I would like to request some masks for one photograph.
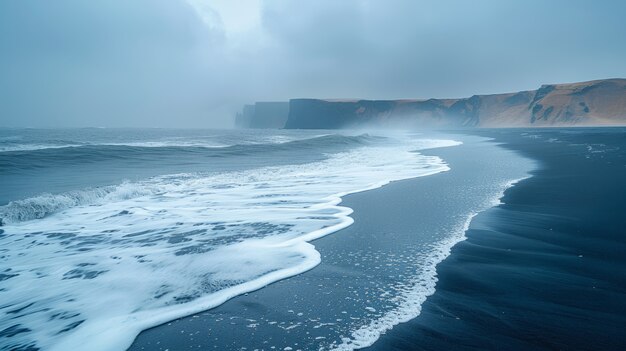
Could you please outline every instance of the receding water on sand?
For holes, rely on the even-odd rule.
[[[451,247],[464,238],[464,232],[475,213],[498,204],[498,198],[517,179],[527,176],[527,171],[534,166],[533,162],[498,147],[484,139],[456,135],[464,144],[456,147],[422,151],[426,154],[436,153],[455,161],[449,171],[430,176],[395,182],[377,190],[347,196],[342,204],[353,209],[354,225],[312,243],[322,255],[321,264],[309,272],[279,282],[248,295],[238,297],[214,309],[149,330],[140,335],[130,350],[174,350],[189,347],[220,350],[225,348],[314,350],[327,349],[349,350],[370,345],[383,333],[400,323],[419,316],[424,300],[435,291],[437,280],[436,265],[448,256]]]
[[[236,295],[262,287],[274,281],[306,271],[320,262],[319,254],[309,241],[351,225],[350,208],[338,206],[343,195],[378,187],[393,181],[435,174],[449,169],[439,157],[421,155],[417,150],[458,145],[456,141],[404,135],[371,136],[327,135],[282,132],[274,136],[268,132],[263,142],[245,142],[246,134],[239,134],[244,143],[216,148],[212,139],[203,147],[189,146],[187,140],[177,140],[180,145],[156,146],[116,145],[114,149],[105,141],[98,145],[1,152],[3,172],[9,181],[16,180],[22,171],[28,177],[29,163],[48,168],[50,173],[92,170],[95,175],[102,164],[112,165],[122,173],[128,161],[154,163],[156,158],[168,163],[178,155],[191,163],[190,170],[211,159],[220,159],[215,169],[200,172],[170,173],[116,184],[40,194],[24,198],[9,192],[10,201],[0,208],[3,224],[1,237],[3,279],[0,283],[3,318],[0,327],[2,349],[34,346],[55,350],[76,349],[88,345],[91,350],[125,349],[139,331],[164,322],[213,307]],[[235,162],[257,158],[262,154],[264,167],[253,167],[249,161],[239,170],[227,165],[229,157]],[[49,153],[51,164],[42,165],[42,152]],[[433,237],[431,244],[436,248],[444,238]]]

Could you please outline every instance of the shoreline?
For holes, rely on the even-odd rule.
[[[476,217],[466,234],[467,240],[455,246],[450,256],[438,266],[439,280],[436,292],[425,302],[420,316],[391,330],[367,350],[439,350],[452,349],[475,350],[547,350],[563,349],[570,350],[626,350],[626,335],[622,332],[626,321],[626,260],[623,255],[626,245],[623,235],[626,188],[625,128],[518,130],[483,130],[473,134],[493,137],[500,146],[537,160],[539,167],[533,172],[533,176],[507,191],[500,206],[489,209]]]
[[[323,257],[321,264],[308,272],[274,283],[256,291],[239,296],[209,311],[180,319],[142,332],[129,350],[156,349],[182,349],[196,343],[203,348],[247,347],[263,349],[268,339],[278,344],[272,350],[287,347],[308,349],[318,341],[335,336],[335,341],[325,343],[328,347],[343,348],[365,347],[372,344],[379,335],[395,325],[414,318],[419,313],[423,300],[434,292],[436,279],[435,266],[447,257],[451,247],[463,240],[466,227],[477,209],[472,206],[456,209],[461,213],[465,213],[464,218],[455,217],[454,222],[441,229],[439,222],[447,220],[445,214],[431,213],[436,217],[421,229],[424,235],[437,230],[447,231],[448,241],[439,242],[440,249],[430,247],[428,252],[432,257],[417,265],[409,258],[412,254],[408,251],[404,253],[392,244],[381,242],[376,233],[368,233],[368,238],[355,248],[353,239],[362,240],[361,230],[376,225],[378,229],[399,230],[403,233],[397,239],[412,245],[413,221],[404,221],[415,209],[429,210],[430,204],[420,199],[421,192],[440,187],[430,185],[429,179],[463,188],[461,170],[451,164],[452,171],[394,182],[376,190],[347,195],[341,205],[354,209],[354,225],[312,242]],[[327,304],[335,303],[321,296],[329,294],[337,295],[334,299],[354,300],[354,295],[392,289],[391,295],[401,300],[395,310],[378,302],[338,303],[333,307]],[[386,265],[394,266],[373,275],[363,266],[377,262],[366,256],[379,247],[387,245],[385,255],[399,254],[403,258]],[[468,140],[472,140],[468,146],[477,155],[489,150],[501,153],[504,158],[513,156],[510,152],[502,150],[483,138],[464,136]],[[475,167],[472,162],[462,161],[465,150],[460,147],[433,149],[419,152],[429,155],[449,154],[467,167]],[[398,213],[385,212],[391,210],[371,205],[381,197],[391,204],[408,192],[416,194],[397,206],[404,208]],[[361,321],[361,328],[352,328],[350,336],[344,334],[351,330],[336,330],[345,317]],[[442,196],[434,189],[429,196],[443,204],[435,208],[441,209],[446,200],[455,202],[461,198],[450,188],[446,199],[435,199]],[[404,286],[390,287],[386,275],[396,273]],[[313,344],[297,343],[317,331],[321,332],[312,338]],[[490,197],[478,210],[483,210],[495,204]],[[392,220],[386,215],[397,217],[397,225],[388,227],[386,222]],[[300,303],[285,301],[293,296],[302,296]],[[378,212],[378,220],[364,221],[368,217]],[[332,281],[331,293],[327,288],[316,288]],[[317,312],[321,306],[329,306],[331,311]],[[453,173],[453,177],[438,178],[445,173]],[[280,319],[290,321],[287,325],[280,326]],[[358,263],[352,262],[358,255],[363,255]],[[248,340],[236,344],[244,334]],[[480,184],[482,179],[476,178],[472,184]],[[298,308],[306,308],[310,311],[296,312]],[[364,308],[369,311],[365,316],[360,312]],[[412,274],[416,277],[412,280],[405,277]],[[444,163],[450,161],[444,156]],[[503,195],[491,189],[494,194]],[[344,234],[355,238],[345,238]],[[423,273],[415,274],[415,269]]]
[[[441,160],[439,162],[430,164],[422,173],[412,178],[384,181],[372,184],[369,186],[351,191],[333,194],[325,198],[326,202],[314,206],[321,208],[338,210],[331,216],[340,221],[336,224],[318,229],[301,236],[277,244],[272,243],[268,246],[297,248],[300,254],[307,259],[298,265],[273,271],[254,279],[200,298],[182,309],[178,306],[165,307],[158,311],[148,311],[131,317],[136,320],[141,320],[141,323],[137,323],[138,328],[132,330],[125,328],[122,324],[127,317],[119,318],[113,325],[119,329],[118,335],[124,335],[113,346],[131,350],[134,340],[128,341],[127,335],[138,335],[146,330],[160,327],[172,321],[187,318],[193,315],[217,308],[235,298],[252,293],[276,283],[305,273],[317,267],[321,262],[321,256],[314,243],[327,236],[332,235],[352,225],[355,221],[351,216],[353,209],[342,204],[343,200],[351,195],[369,192],[382,188],[391,183],[431,176],[450,170],[445,161]],[[56,345],[52,349],[60,351],[78,346],[74,340],[69,340]],[[101,350],[107,350],[112,344],[110,338],[105,340],[106,336],[100,335],[94,338],[104,338],[95,345],[106,345]],[[454,143],[443,143],[439,146],[433,147],[425,150],[445,148],[459,146]],[[93,328],[88,334],[97,335],[97,329]],[[250,245],[251,250],[255,250],[255,244]],[[263,244],[257,247],[262,247],[269,244]]]
[[[41,347],[61,350],[81,345],[88,339],[95,349],[126,349],[140,331],[169,321],[213,308],[231,298],[263,287],[275,281],[299,274],[317,265],[321,258],[313,245],[304,242],[345,227],[352,223],[349,208],[337,206],[346,192],[357,192],[384,185],[389,181],[422,176],[449,169],[439,158],[418,156],[410,151],[414,144],[408,146],[396,148],[352,148],[355,152],[337,153],[338,157],[328,157],[328,161],[286,170],[272,166],[252,174],[258,181],[248,188],[245,201],[260,193],[264,195],[242,204],[246,207],[234,220],[247,220],[255,224],[234,233],[263,235],[279,231],[264,222],[253,222],[258,218],[271,221],[276,212],[287,228],[293,228],[288,238],[276,236],[267,240],[243,240],[236,238],[223,249],[207,244],[204,248],[211,246],[212,255],[195,255],[204,244],[189,246],[192,239],[172,236],[166,239],[168,244],[189,249],[182,252],[171,250],[171,258],[188,255],[180,260],[168,260],[167,256],[158,257],[159,264],[165,267],[179,267],[168,274],[160,274],[155,270],[139,270],[147,279],[121,279],[120,285],[139,294],[128,294],[129,299],[112,297],[116,292],[107,290],[106,283],[98,287],[98,280],[85,282],[92,290],[106,291],[109,299],[82,304],[102,311],[97,317],[79,321],[79,328],[46,345],[46,338],[36,339]],[[197,221],[220,216],[212,213],[198,216],[198,212],[193,212],[187,225],[183,222],[157,222],[156,227],[170,225],[180,234],[185,226],[195,230],[187,232],[204,236],[200,242],[206,243],[213,237],[222,235],[226,227]],[[356,145],[368,137],[350,137],[334,136],[320,140],[313,137],[313,141],[331,145],[344,144],[348,146]],[[214,288],[215,293],[206,295],[184,304],[176,304],[184,293],[185,282],[189,283],[192,295],[197,287],[204,292]],[[193,198],[197,188],[211,189],[215,182],[214,178],[204,178],[202,182],[183,187],[185,198]],[[196,281],[185,280],[178,291],[168,292],[164,285],[182,283],[176,280],[178,275],[196,278]],[[376,164],[385,150],[394,150],[396,156]],[[352,157],[365,162],[355,162],[359,167],[340,161],[346,157]],[[254,208],[269,208],[264,216],[254,217]],[[34,223],[49,229],[59,222]],[[150,277],[155,277],[152,293],[143,287],[151,283]],[[212,231],[194,229],[196,224],[216,229]],[[129,302],[122,308],[116,311],[116,301]],[[149,261],[135,255],[131,260],[140,263]],[[159,301],[162,289],[172,295]],[[119,250],[114,246],[109,258],[114,259]],[[82,291],[76,283],[67,292]],[[274,198],[281,190],[274,190],[282,187],[286,196]],[[75,300],[90,301],[90,296],[78,296]],[[158,183],[160,190],[167,189],[168,184]],[[309,233],[296,239],[292,238],[299,233]],[[241,208],[234,205],[227,209],[236,211]],[[129,268],[121,268],[119,272],[124,274]],[[313,200],[306,196],[311,189]],[[127,218],[127,224],[138,222]],[[115,215],[120,209],[116,207],[112,209]],[[289,198],[294,190],[295,200]],[[147,231],[145,236],[156,237]],[[323,174],[319,169],[327,170],[328,174]],[[298,226],[300,219],[306,223]],[[309,141],[300,144],[316,144]],[[275,207],[263,207],[264,203]],[[232,181],[229,175],[225,181]],[[430,142],[421,145],[434,145]],[[225,211],[222,216],[229,217]],[[155,247],[157,252],[163,248]]]

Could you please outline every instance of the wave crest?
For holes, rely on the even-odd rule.
[[[96,204],[111,201],[118,201],[154,194],[155,190],[148,187],[144,187],[129,182],[125,182],[119,185],[87,189],[74,191],[58,194],[44,193],[37,196],[21,200],[10,201],[7,205],[0,207],[0,226],[15,223],[43,218],[51,214],[59,212],[76,206]]]

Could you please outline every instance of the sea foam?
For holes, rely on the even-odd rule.
[[[350,209],[340,206],[341,196],[382,186],[392,181],[430,175],[449,169],[439,157],[420,155],[416,150],[457,145],[456,141],[415,139],[410,138],[389,146],[361,146],[346,152],[330,154],[326,160],[298,165],[275,166],[216,174],[176,174],[151,178],[140,182],[126,182],[117,186],[84,190],[61,194],[48,194],[13,202],[0,208],[0,212],[6,222],[0,233],[1,260],[0,307],[5,316],[0,324],[2,350],[31,346],[49,350],[89,349],[94,350],[121,350],[127,348],[140,331],[167,321],[214,307],[237,295],[260,288],[270,283],[311,269],[320,262],[320,256],[310,241],[351,225]]]
[[[427,298],[435,293],[438,280],[436,266],[449,256],[452,249],[456,244],[466,239],[465,234],[470,227],[472,220],[482,211],[502,204],[501,199],[505,191],[519,182],[530,177],[530,175],[521,178],[500,183],[493,197],[488,199],[468,214],[464,220],[458,222],[455,229],[451,231],[445,239],[434,243],[425,256],[421,258],[415,266],[415,274],[409,279],[400,283],[394,288],[401,293],[394,297],[395,307],[387,310],[379,316],[372,319],[367,323],[353,330],[350,335],[342,338],[341,342],[334,342],[329,345],[328,350],[348,351],[372,346],[383,334],[399,324],[407,322],[417,317],[421,314],[423,304]]]

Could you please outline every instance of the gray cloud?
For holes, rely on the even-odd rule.
[[[626,76],[626,25],[622,18],[626,5],[622,1],[558,0],[550,1],[372,0],[262,1],[259,24],[241,32],[231,33],[221,20],[218,6],[210,0],[194,0],[206,11],[204,16],[186,2],[178,0],[59,0],[55,1],[9,0],[0,4],[0,126],[108,126],[219,127],[231,125],[232,115],[242,103],[258,100],[284,100],[294,97],[422,98],[468,96],[475,93],[492,93],[536,88],[539,84]],[[250,10],[243,3],[241,11]]]
[[[395,0],[382,2],[348,1],[318,1],[304,5],[299,2],[270,2],[265,11],[264,23],[289,54],[292,84],[297,87],[296,81],[310,82],[317,87],[314,91],[297,89],[299,93],[321,96],[347,95],[372,98],[415,97],[448,97],[537,87],[539,83],[591,79],[625,74],[619,63],[626,55],[626,25],[619,19],[618,10],[626,7],[618,2],[593,3],[588,1],[423,1]]]
[[[223,39],[221,33],[209,31],[191,8],[166,0],[112,1],[27,1],[3,2],[0,9],[1,36],[0,43],[3,54],[0,60],[0,69],[4,79],[0,86],[4,102],[1,107],[2,119],[18,125],[35,126],[107,126],[126,125],[131,126],[172,125],[194,121],[209,111],[212,98],[209,81],[216,78],[206,58],[217,49]]]

